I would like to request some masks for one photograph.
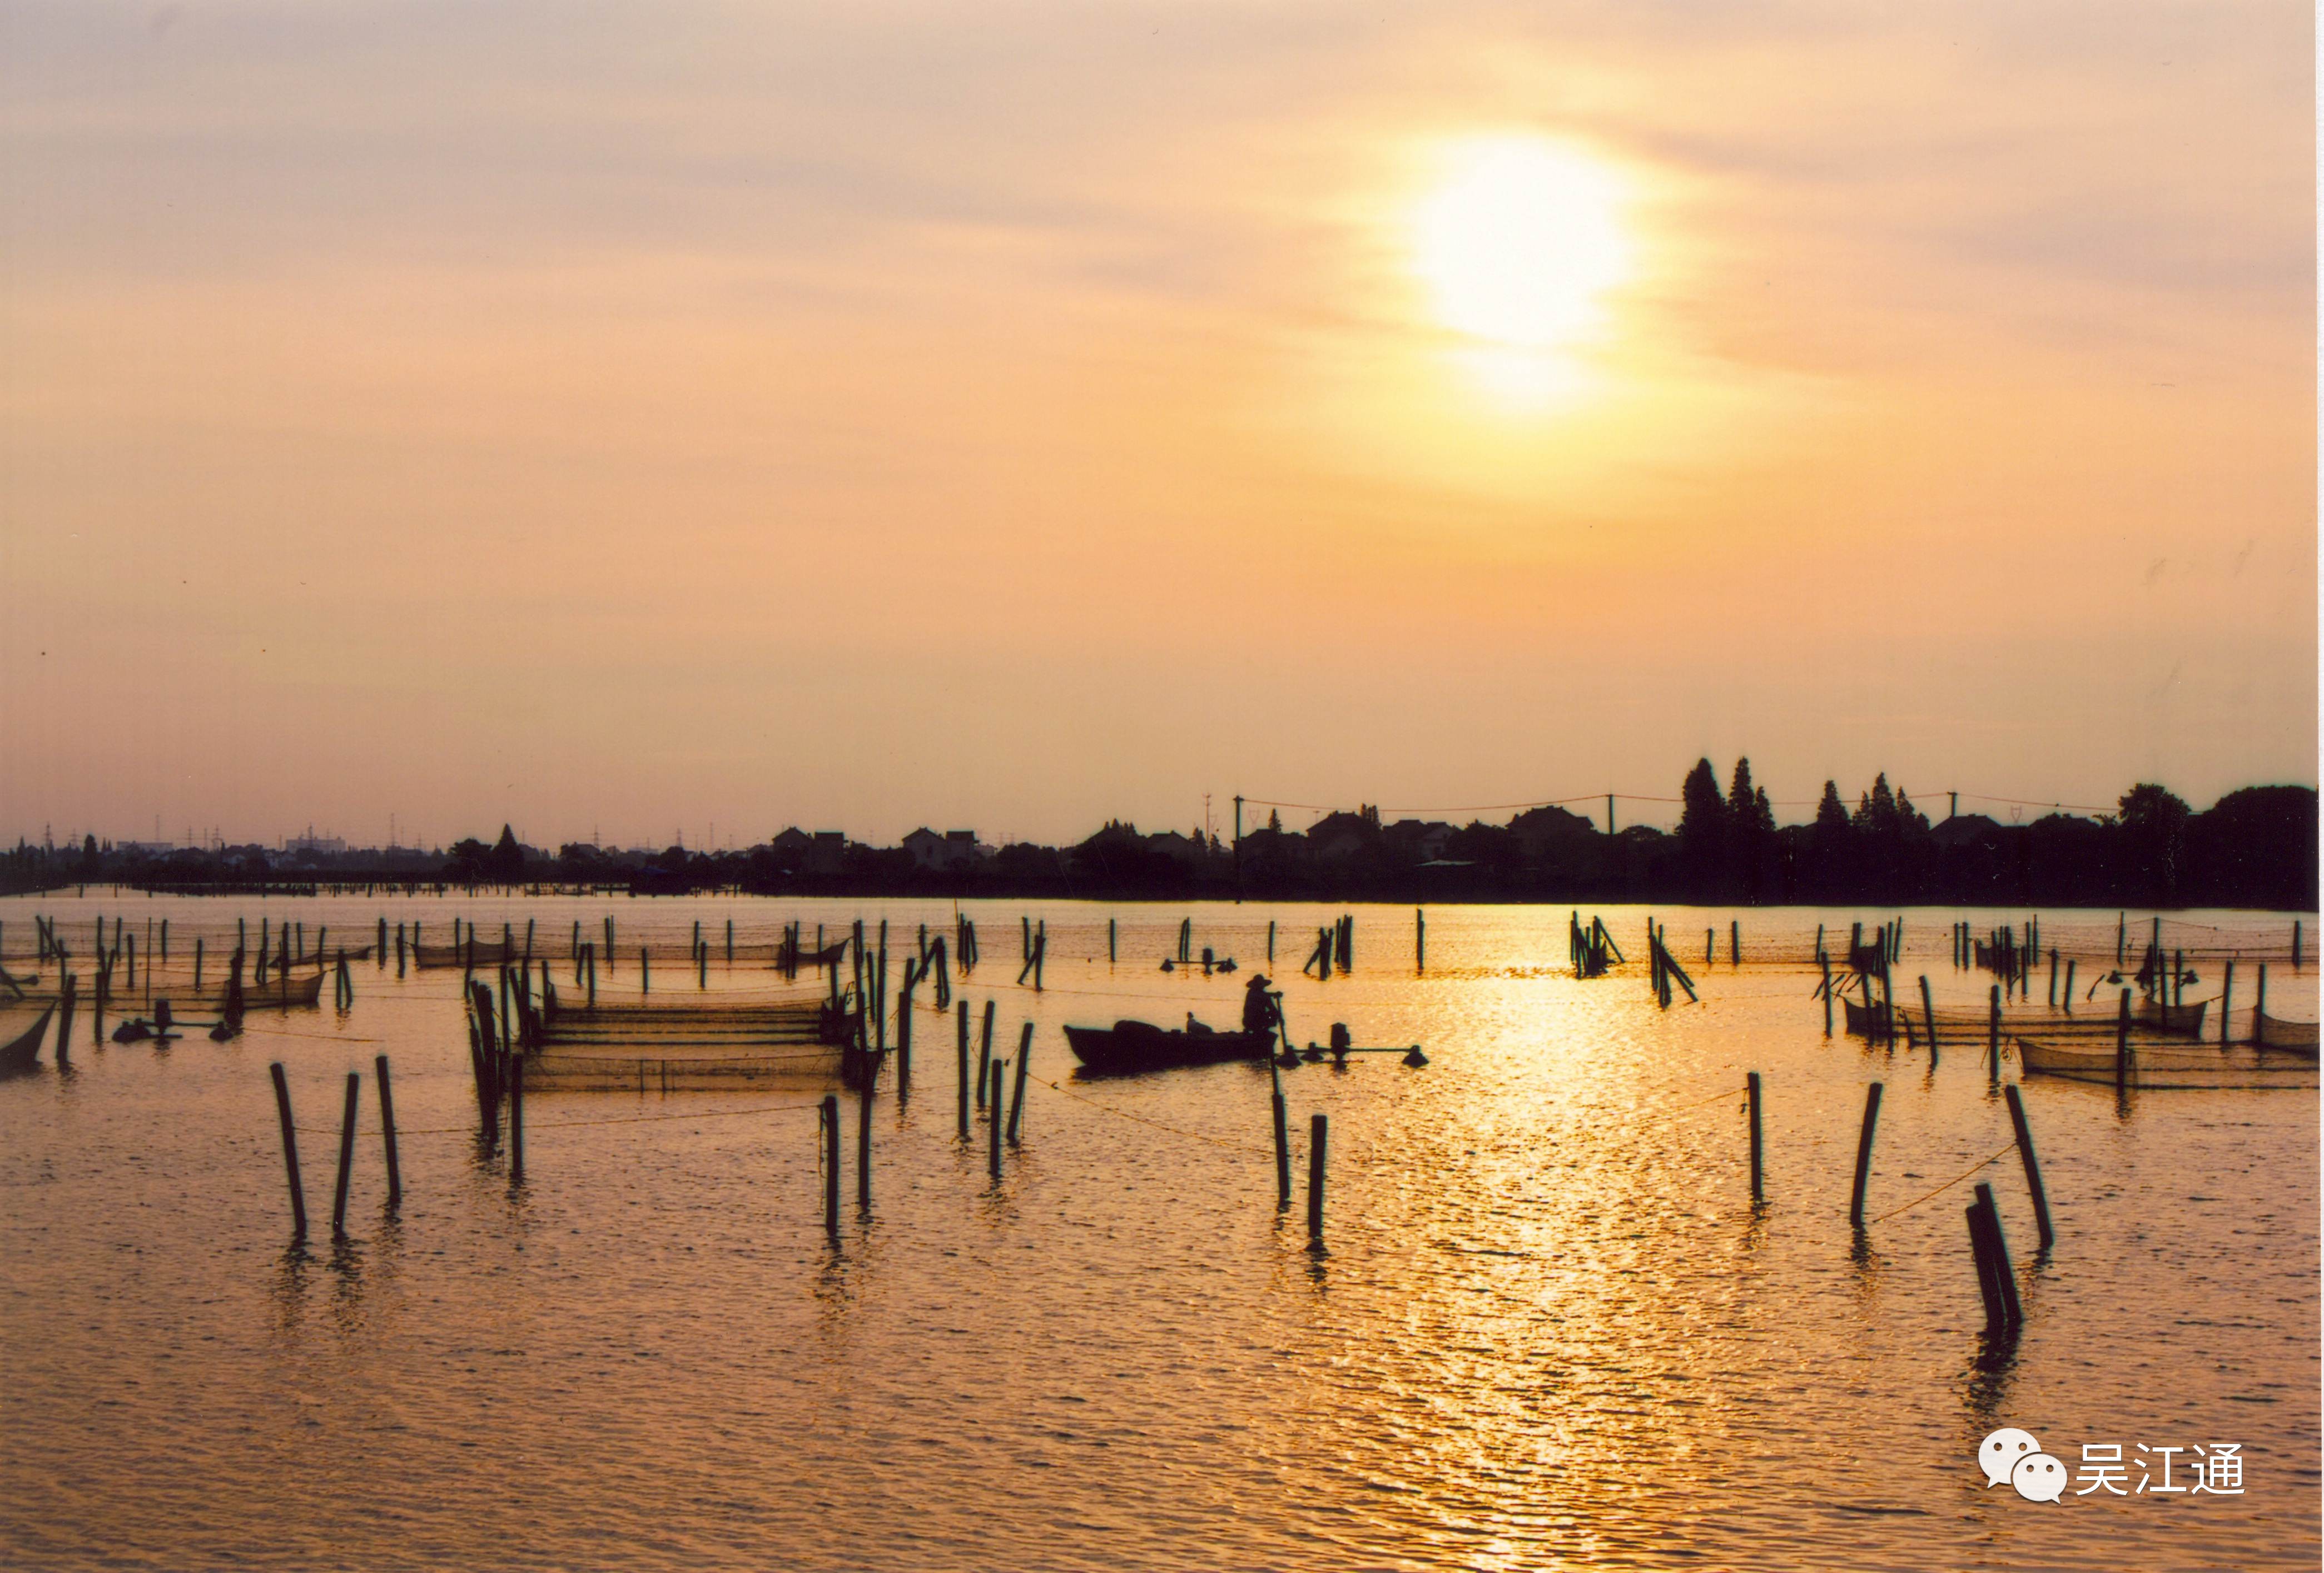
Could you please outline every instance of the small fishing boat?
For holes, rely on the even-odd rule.
[[[2266,1048],[2304,1053],[2312,1059],[2318,1055],[2319,1044],[2319,1023],[2292,1021],[2272,1016],[2262,1011],[2257,1014],[2255,1035],[2258,1044]]]
[[[522,954],[521,946],[512,949],[501,940],[465,942],[453,945],[414,944],[411,949],[412,964],[419,969],[445,969],[473,966],[477,969],[495,967],[516,959]]]
[[[44,1002],[28,1022],[23,1009],[0,1013],[0,1072],[15,1072],[33,1066],[57,1004],[53,999]]]
[[[2047,1041],[2019,1035],[2014,1040],[2025,1072],[2070,1080],[2146,1089],[2230,1089],[2272,1087],[2314,1090],[2319,1085],[2319,1067],[2315,1055],[2266,1049],[2247,1044],[2204,1044],[2180,1040],[2133,1040],[2118,1073],[2116,1047],[2086,1039],[2067,1042]]]
[[[245,982],[241,992],[245,1009],[318,1007],[326,975],[320,971],[294,976],[277,971],[271,972],[264,982]],[[190,1008],[224,1010],[227,989],[225,985],[212,985],[184,1001]]]
[[[836,966],[845,954],[849,941],[843,940],[817,949],[802,949],[795,957],[791,956],[787,946],[776,946],[773,966],[780,970],[788,964],[791,969]]]
[[[1139,1021],[1119,1020],[1110,1028],[1067,1026],[1064,1029],[1071,1049],[1087,1071],[1102,1074],[1120,1074],[1236,1061],[1264,1061],[1272,1054],[1276,1043],[1275,1030],[1218,1032],[1191,1020],[1185,1030],[1168,1030]]]

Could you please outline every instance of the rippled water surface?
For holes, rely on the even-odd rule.
[[[2314,1091],[2144,1092],[2032,1079],[2024,1089],[2061,1237],[2042,1257],[2015,1154],[1987,1168],[2018,1266],[2027,1324],[2013,1353],[1984,1361],[1960,1185],[1909,1205],[2004,1147],[2010,1123],[1973,1043],[1878,1053],[1824,1035],[1810,957],[1817,924],[1887,915],[1665,912],[1703,1001],[1655,1009],[1639,961],[1645,913],[1605,910],[1632,963],[1587,983],[1566,969],[1566,909],[1432,907],[1419,973],[1410,908],[1357,908],[1354,971],[1318,983],[1298,969],[1333,908],[977,905],[984,961],[964,992],[998,1001],[1001,1051],[1037,1023],[1022,1141],[991,1183],[982,1130],[957,1140],[951,1022],[923,1010],[910,1099],[877,1099],[872,1208],[855,1208],[852,1104],[843,1237],[825,1236],[811,1092],[535,1094],[522,1185],[478,1141],[456,973],[356,965],[355,1006],[259,1017],[240,1042],[97,1046],[79,1019],[69,1060],[0,1083],[0,1560],[13,1567],[1523,1568],[1609,1565],[2159,1568],[2315,1567],[2319,1554],[2318,1119]],[[562,961],[574,920],[683,952],[694,924],[763,943],[784,924],[886,918],[898,956],[950,906],[725,899],[178,900],[95,892],[0,904],[15,971],[41,911],[85,952],[96,915],[171,920],[173,959],[263,915],[368,941],[375,919],[539,923],[540,948]],[[1104,1083],[1075,1081],[1059,1026],[1133,1016],[1231,1025],[1273,919],[1291,1027],[1304,1041],[1344,1020],[1359,1044],[1426,1044],[1425,1070],[1382,1055],[1284,1072],[1303,1190],[1309,1115],[1330,1116],[1327,1252],[1307,1250],[1302,1202],[1277,1210],[1265,1067],[1229,1065]],[[1984,1487],[1973,1449],[2002,1424],[2024,1427],[2079,1472],[2083,1445],[2241,1445],[2243,1495],[2074,1494],[2045,1505]],[[2317,974],[2291,968],[2288,917],[2188,913],[2164,929],[2216,994],[2221,952],[2271,953],[2270,1011],[2314,1020]],[[1952,970],[1945,925],[2025,915],[1913,912],[1901,977],[1930,976],[1940,1010],[1981,1008],[1987,979]],[[292,1247],[267,1064],[282,1061],[296,1099],[314,1238]],[[365,1074],[348,1238],[327,1229],[340,1096],[350,1068]],[[1852,1240],[1846,1206],[1865,1085],[1886,1083],[1864,1241]],[[392,1056],[407,1194],[387,1212],[370,1065]],[[1741,1080],[1764,1074],[1767,1205],[1750,1207]],[[2052,915],[2042,943],[2112,963],[2112,914]],[[1244,974],[1162,973],[1182,917]],[[1046,989],[1017,987],[1020,913],[1047,924]],[[764,990],[764,970],[713,960],[713,990]],[[696,979],[674,960],[656,965],[656,998],[695,996]]]

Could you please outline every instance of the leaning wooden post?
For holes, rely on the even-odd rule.
[[[1828,956],[1820,954],[1818,958],[1821,971],[1822,984],[1821,991],[1823,1002],[1823,1035],[1828,1041],[1833,1035],[1833,1007],[1831,973]]]
[[[385,1165],[388,1185],[387,1203],[391,1210],[401,1202],[400,1164],[390,1078],[389,1060],[385,1054],[376,1055],[374,1062],[380,1105]]]
[[[1975,1186],[1976,1206],[1982,1210],[1985,1232],[1991,1256],[2006,1329],[2014,1329],[2022,1323],[2023,1313],[1998,1214],[1989,1182],[1979,1182]]]
[[[1919,976],[1919,985],[1923,1008],[1924,1023],[1928,1035],[1932,1069],[1936,1065],[1938,1055],[1938,1038],[1928,977],[1924,974]]]
[[[2220,1043],[2224,1048],[2231,1040],[2229,1024],[2230,1017],[2235,962],[2230,959],[2225,962],[2220,1003]]]
[[[2000,985],[1995,984],[1989,989],[1988,1029],[1988,1084],[1998,1084],[1999,1075],[2001,1007],[2000,998]]]
[[[282,1063],[276,1062],[269,1067],[276,1098],[294,1227],[294,1240],[303,1240],[308,1229],[295,1137],[291,1104]]]
[[[956,1016],[957,1027],[957,1134],[960,1140],[966,1141],[971,1134],[971,1109],[972,1093],[969,1050],[969,1004],[964,998],[957,1002]]]
[[[2131,1015],[2131,990],[2126,987],[2121,990],[2117,1015],[2115,1077],[2117,1092],[2123,1090],[2128,1083],[2131,1060],[2130,1038]]]
[[[333,1232],[335,1238],[344,1235],[344,1225],[349,1190],[360,1088],[360,1072],[349,1072],[346,1081],[333,1216]]]
[[[827,1231],[836,1239],[840,1229],[841,1154],[841,1123],[839,1101],[835,1094],[826,1094],[821,1104],[821,1118],[824,1155],[825,1221]]]
[[[988,998],[982,1015],[976,1081],[977,1106],[981,1110],[986,1107],[986,1086],[992,1065],[991,1048],[995,1021],[996,1001]]]
[[[1849,1216],[1850,1228],[1860,1230],[1864,1226],[1864,1206],[1877,1118],[1884,1090],[1883,1082],[1874,1081],[1869,1084],[1863,1115],[1854,1174]]]
[[[2033,1140],[2017,1084],[2012,1082],[2004,1090],[2037,1225],[2040,1248],[2046,1252],[2054,1243],[2054,1234]]]
[[[1030,1047],[1035,1026],[1029,1021],[1022,1025],[1015,1072],[1013,1096],[1008,1118],[1007,1139],[1011,1145],[1019,1145],[1022,1113],[1028,1075]]]
[[[2007,1330],[2006,1311],[2000,1287],[2003,1274],[1996,1262],[1987,1230],[1982,1199],[1965,1207],[1965,1219],[1985,1314],[1985,1334],[1990,1338],[1998,1338]]]
[[[991,1113],[988,1122],[989,1131],[989,1174],[996,1182],[1002,1177],[1002,1154],[1001,1149],[1003,1119],[1001,1113],[1004,1066],[997,1062],[991,1065],[989,1092]]]
[[[2066,968],[2062,1002],[2063,1010],[2070,1015],[2074,1003],[2075,975],[2077,965],[2076,958],[2069,957],[2066,961]]]
[[[1750,1196],[1754,1207],[1761,1205],[1764,1200],[1763,1175],[1763,1150],[1761,1108],[1761,1078],[1758,1072],[1747,1072],[1747,1091],[1748,1127]]]
[[[1307,1197],[1307,1231],[1311,1250],[1321,1252],[1323,1247],[1323,1212],[1328,1141],[1328,1117],[1321,1112],[1312,1116]]]

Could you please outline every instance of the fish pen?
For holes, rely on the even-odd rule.
[[[529,1087],[537,1090],[707,1090],[772,1084],[863,1086],[877,1076],[878,1056],[863,1048],[860,1012],[813,992],[779,998],[678,1002],[567,1004],[544,979],[537,994],[521,984],[511,1003],[517,1020],[515,1037]]]

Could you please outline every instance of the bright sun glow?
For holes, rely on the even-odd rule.
[[[1591,335],[1602,317],[1601,296],[1631,272],[1630,247],[1621,222],[1622,187],[1613,171],[1582,153],[1542,138],[1514,135],[1464,142],[1451,151],[1444,173],[1415,216],[1415,267],[1430,291],[1435,317],[1443,327],[1478,341],[1463,357],[1484,382],[1502,392],[1546,392],[1571,377],[1567,352]]]

